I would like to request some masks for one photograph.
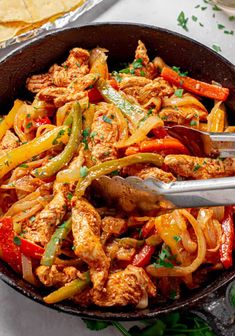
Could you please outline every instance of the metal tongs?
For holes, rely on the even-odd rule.
[[[162,207],[170,209],[177,208],[216,206],[235,203],[235,177],[216,178],[205,180],[192,180],[171,182],[167,184],[153,178],[148,178],[144,180],[134,176],[123,178],[119,176],[112,177],[102,176],[96,183],[96,188],[107,200],[111,200],[119,204],[125,211],[132,211],[136,208],[140,208],[144,210],[150,210]],[[180,140],[188,149],[191,155],[202,157],[211,157],[216,158],[235,157],[235,133],[212,133],[204,132],[184,126],[167,127],[168,134]]]

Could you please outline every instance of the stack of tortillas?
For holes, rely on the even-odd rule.
[[[75,9],[83,4],[87,0],[0,0],[0,41],[3,41],[25,32],[36,28],[40,26],[48,21],[52,21],[70,11]]]

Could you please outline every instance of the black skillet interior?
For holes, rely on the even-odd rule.
[[[70,49],[77,46],[90,49],[97,46],[109,49],[109,62],[111,70],[117,64],[133,60],[133,55],[139,39],[146,44],[151,58],[157,55],[161,56],[167,64],[179,66],[184,70],[188,70],[191,76],[208,82],[215,81],[231,89],[230,106],[235,110],[234,100],[235,94],[235,69],[233,65],[217,54],[206,47],[190,39],[169,31],[154,27],[130,24],[96,24],[83,27],[63,30],[28,43],[23,49],[18,49],[0,62],[1,79],[0,84],[0,96],[1,112],[7,111],[16,97],[27,96],[24,87],[26,78],[32,74],[39,73],[47,70],[50,65],[64,60]],[[161,313],[166,313],[179,308],[187,308],[205,297],[210,293],[235,278],[235,266],[233,269],[216,274],[200,289],[185,293],[179,301],[163,304],[157,303],[142,311],[131,309],[117,309],[81,308],[69,302],[53,305],[54,309],[85,317],[100,319],[134,320],[153,317]],[[38,302],[43,303],[42,299],[44,292],[40,289],[34,288],[25,282],[2,262],[0,260],[0,278],[21,293]]]

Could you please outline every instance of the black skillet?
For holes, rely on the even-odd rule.
[[[109,64],[111,69],[123,62],[133,61],[133,55],[139,39],[145,43],[151,58],[157,55],[161,56],[167,64],[179,66],[184,70],[189,70],[191,76],[207,82],[216,81],[229,88],[231,92],[228,104],[230,109],[230,113],[235,116],[235,67],[221,56],[199,43],[175,33],[159,28],[133,24],[105,24],[101,23],[72,29],[66,29],[35,39],[22,48],[19,48],[0,61],[0,99],[1,113],[6,112],[16,97],[27,97],[24,87],[26,79],[30,74],[40,73],[47,70],[49,66],[56,62],[64,60],[70,49],[77,46],[90,49],[97,46],[109,49]],[[192,309],[207,317],[217,330],[218,335],[235,336],[235,326],[228,317],[229,313],[224,304],[225,286],[235,278],[235,265],[231,269],[213,275],[200,289],[189,291],[184,290],[181,300],[164,303],[157,303],[144,310],[126,309],[120,309],[81,308],[69,302],[54,305],[50,308],[83,317],[108,320],[136,320],[156,317],[162,313],[168,313],[178,309]],[[21,293],[39,303],[43,303],[42,298],[45,293],[42,289],[35,288],[24,281],[0,260],[0,278]],[[217,303],[219,303],[219,309],[214,309]]]

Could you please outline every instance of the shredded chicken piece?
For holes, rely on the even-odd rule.
[[[107,216],[103,218],[101,223],[102,231],[103,231],[102,234],[101,239],[102,243],[106,243],[105,242],[109,237],[114,236],[118,236],[123,233],[127,230],[127,221],[121,218],[116,218],[111,216]]]
[[[44,246],[48,243],[51,237],[55,230],[56,226],[60,224],[66,212],[67,208],[66,199],[64,195],[63,191],[59,191],[59,192],[55,194],[54,198],[45,207],[41,212],[37,214],[35,220],[29,223],[29,225],[26,229],[25,238],[33,242],[38,243]]]
[[[115,240],[105,245],[105,252],[108,257],[110,257],[111,260],[117,259],[118,260],[123,260],[131,262],[132,261],[134,256],[136,253],[136,249],[132,247],[128,246],[120,246],[118,240]]]
[[[50,102],[53,102],[56,107],[58,107],[62,106],[66,103],[72,101],[76,101],[83,98],[87,96],[87,92],[85,91],[84,90],[91,85],[93,85],[96,81],[98,79],[98,75],[91,74],[87,74],[87,75],[77,78],[72,81],[68,87],[48,87],[41,90],[39,92],[37,96],[39,100]]]
[[[9,130],[7,130],[3,138],[2,139],[0,146],[0,156],[1,156],[13,149],[19,146],[19,140],[17,136],[14,133]]]
[[[159,168],[155,167],[151,167],[147,164],[136,164],[123,168],[123,170],[122,171],[124,175],[135,176],[139,177],[143,179],[151,178],[151,177],[159,180],[166,183],[169,183],[176,180],[176,179],[172,173],[169,173]]]
[[[147,50],[144,44],[144,43],[139,40],[137,48],[135,52],[135,60],[141,60],[142,62],[142,67],[138,68],[135,69],[135,74],[139,76],[143,76],[144,74],[144,77],[152,79],[156,76],[157,72],[157,70],[152,62],[149,62],[149,58],[147,54]]]
[[[52,265],[51,267],[47,266],[41,266],[37,267],[36,271],[35,271],[39,279],[45,286],[49,287],[54,286],[59,287],[64,285],[81,276],[81,272],[76,269],[75,267],[71,266],[63,267],[65,266],[59,265]]]
[[[75,254],[89,265],[90,269],[91,280],[93,284],[95,289],[101,290],[107,278],[110,265],[110,260],[106,255],[103,249],[100,239],[100,231],[101,221],[100,217],[98,213],[93,207],[93,206],[86,201],[82,199],[78,199],[75,203],[72,209],[72,229],[74,240]]]
[[[91,128],[91,135],[93,134],[90,142],[89,147],[91,147],[91,159],[94,165],[98,163],[108,161],[117,158],[117,149],[113,146],[119,139],[119,129],[118,118],[117,120],[115,109],[112,104],[100,103],[96,106],[96,110],[94,116],[93,122]]]
[[[42,89],[50,87],[67,87],[73,80],[77,78],[82,77],[87,74],[88,74],[89,70],[88,62],[90,53],[86,50],[81,48],[75,48],[71,50],[67,60],[60,67],[56,64],[50,67],[49,72],[44,74],[34,75],[27,79],[26,86],[28,90],[34,93],[38,93]]]
[[[146,308],[148,304],[148,296],[152,297],[156,296],[156,288],[144,270],[141,268],[130,265],[128,265],[126,269],[110,274],[105,287],[102,291],[99,292],[95,290],[92,290],[92,296],[93,302],[97,305],[102,307],[119,306],[134,305],[140,308]]]
[[[159,114],[160,117],[167,122],[170,122],[182,125],[189,124],[190,124],[190,122],[196,118],[201,121],[205,121],[207,117],[207,112],[202,110],[201,109],[189,106],[190,107],[180,107],[174,106],[176,107],[167,107],[162,109]]]
[[[194,157],[186,155],[169,155],[165,157],[164,162],[169,168],[174,173],[184,177],[190,177],[196,179],[203,179],[223,177],[230,176],[234,175],[235,171],[235,162],[233,158],[226,158],[225,160],[205,158]]]

